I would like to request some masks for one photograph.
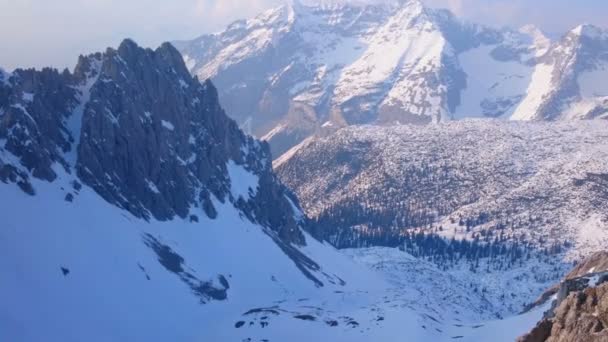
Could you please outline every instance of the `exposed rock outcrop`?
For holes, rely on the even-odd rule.
[[[18,70],[12,74],[5,74],[0,84],[0,181],[16,183],[27,193],[33,194],[34,190],[29,181],[29,177],[33,176],[50,182],[56,178],[56,174],[52,167],[55,162],[67,168],[67,163],[63,155],[72,149],[74,138],[67,128],[65,123],[77,103],[78,92],[75,87],[79,82],[78,76],[67,72],[59,73],[57,70],[46,68],[40,71],[31,70]],[[19,164],[11,162],[12,157],[18,158]]]
[[[528,334],[519,339],[520,342],[576,342],[580,341],[591,342],[601,342],[608,341],[608,273],[607,269],[608,253],[602,252],[591,257],[576,267],[560,285],[557,290],[554,303],[550,311],[546,313],[545,318]]]
[[[299,227],[306,220],[297,213],[297,200],[289,198],[289,191],[279,183],[272,170],[269,146],[243,133],[234,121],[228,118],[219,103],[217,90],[210,81],[200,82],[189,73],[179,52],[167,42],[155,50],[141,48],[131,40],[125,40],[118,48],[80,58],[74,72],[52,70],[17,70],[9,75],[3,72],[0,81],[0,181],[17,184],[29,194],[36,194],[30,177],[53,182],[61,169],[92,188],[107,201],[142,219],[170,220],[176,217],[184,218],[204,214],[212,218],[218,216],[217,205],[227,201],[241,210],[244,216],[276,233],[283,242],[305,244],[304,237]]]
[[[563,282],[552,287],[546,291],[534,302],[527,306],[524,310],[525,313],[551,300],[555,295],[562,299],[557,301],[561,302],[568,294],[576,289],[576,284],[581,282],[581,280],[577,281],[577,279],[587,279],[589,274],[597,272],[601,273],[608,271],[608,252],[602,251],[603,252],[598,252],[578,263],[572,271],[565,276]],[[552,309],[547,313],[552,316],[552,311],[556,308],[557,304],[555,302]],[[574,288],[574,290],[563,292],[568,288]]]

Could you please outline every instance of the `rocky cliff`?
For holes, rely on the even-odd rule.
[[[376,305],[388,284],[323,243],[309,237],[304,229],[308,222],[292,196],[273,174],[269,146],[244,134],[222,110],[215,87],[208,81],[200,82],[189,74],[179,53],[168,43],[155,50],[141,48],[126,39],[118,48],[81,57],[74,71],[59,72],[53,69],[0,72],[0,202],[2,217],[0,228],[0,253],[4,262],[0,270],[0,293],[9,294],[0,309],[0,334],[5,341],[238,341],[285,340],[294,335],[310,340],[310,335],[332,337],[335,330],[346,340],[359,335],[359,328],[345,334],[341,328],[350,324],[378,329]],[[310,316],[315,322],[311,329]]]
[[[608,266],[608,255],[605,251],[594,255],[577,266],[555,290],[555,298],[551,310],[546,313],[544,318],[531,332],[519,339],[520,342],[571,342],[580,341],[599,342],[608,341]]]
[[[176,217],[198,220],[200,214],[215,219],[217,203],[229,202],[241,210],[245,216],[277,233],[283,241],[304,244],[304,238],[298,227],[295,202],[273,174],[268,145],[245,135],[220,107],[217,91],[210,81],[201,82],[190,75],[178,51],[167,43],[155,50],[141,48],[130,40],[125,40],[118,48],[80,58],[74,72],[52,70],[17,70],[11,74],[4,74],[0,83],[0,181],[16,184],[29,194],[35,195],[36,191],[30,181],[32,177],[51,182],[57,177],[58,168],[75,176],[72,198],[82,184],[92,188],[107,201],[142,219],[170,220]]]

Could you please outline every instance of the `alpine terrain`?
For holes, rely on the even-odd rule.
[[[0,194],[3,212],[0,246],[2,252],[0,334],[6,341],[140,341],[261,340],[270,336],[277,340],[299,326],[305,331],[309,320],[321,331],[348,336],[371,326],[379,314],[373,310],[374,298],[350,294],[384,287],[381,282],[322,242],[313,239],[303,230],[308,224],[296,201],[274,176],[268,146],[243,134],[221,109],[214,85],[191,78],[178,52],[168,43],[153,51],[138,47],[133,41],[125,40],[118,49],[81,57],[74,71],[24,70],[1,74],[0,85]],[[337,313],[332,300],[344,310]]]
[[[130,39],[104,51],[80,56],[74,68],[61,71],[54,68],[0,70],[0,341],[23,342],[137,341],[220,342],[369,342],[608,341],[608,60],[608,30],[583,24],[559,36],[548,36],[534,26],[498,29],[464,21],[446,10],[426,8],[420,0],[356,1],[294,0],[250,19],[236,21],[220,32],[145,49]]]
[[[608,86],[604,80],[608,77],[608,32],[590,25],[581,25],[558,39],[551,39],[534,26],[526,26],[519,29],[496,29],[462,21],[448,11],[425,8],[419,0],[385,1],[375,4],[351,2],[313,4],[294,2],[268,11],[252,19],[234,22],[222,32],[204,35],[191,41],[175,42],[191,72],[203,79],[211,78],[216,83],[229,114],[271,144],[275,158],[309,136],[356,124],[424,124],[468,117],[486,117],[519,120],[547,121],[604,118],[608,112]]]
[[[0,310],[0,338],[9,341],[295,341],[400,341],[405,334],[414,340],[450,341],[454,338],[481,342],[501,327],[509,327],[500,338],[509,342],[533,328],[548,304],[507,320],[498,320],[492,303],[475,293],[462,279],[443,274],[431,263],[417,265],[424,274],[404,273],[393,279],[366,266],[373,261],[347,256],[309,233],[319,231],[302,212],[296,199],[274,175],[268,145],[244,134],[222,111],[214,84],[191,77],[179,52],[168,43],[155,50],[142,48],[127,39],[116,49],[81,57],[73,72],[52,69],[3,71],[0,80],[0,199],[2,208],[0,292],[3,298]],[[392,261],[405,267],[413,258],[403,251]],[[406,288],[408,275],[422,283]],[[435,290],[453,294],[454,299],[433,294]]]
[[[407,253],[392,251],[398,248],[419,259],[426,260],[437,269],[458,279],[491,303],[493,312],[503,316],[519,312],[545,289],[565,275],[573,263],[593,253],[608,248],[607,200],[608,192],[608,121],[582,121],[557,123],[538,123],[467,120],[434,125],[423,128],[408,125],[393,127],[364,126],[345,128],[332,135],[307,141],[274,163],[279,176],[299,197],[305,212],[315,223],[313,234],[330,242],[336,247],[349,249],[348,253],[393,276],[406,277],[407,270],[422,267],[418,260],[408,261]],[[415,284],[406,278],[403,284]]]

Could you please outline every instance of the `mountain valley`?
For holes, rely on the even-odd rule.
[[[551,37],[532,25],[516,28],[495,28],[468,22],[446,10],[429,8],[418,0],[363,2],[293,0],[250,19],[238,20],[221,31],[186,41],[174,41],[150,50],[129,39],[103,51],[80,56],[73,69],[0,69],[0,294],[0,341],[178,341],[297,342],[440,341],[487,342],[608,341],[608,30],[585,24]]]

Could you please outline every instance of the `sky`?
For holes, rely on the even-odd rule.
[[[217,31],[234,20],[253,16],[265,9],[281,4],[284,0],[0,0],[0,67],[9,70],[19,67],[34,67],[53,66],[59,68],[74,68],[78,55],[102,50],[109,46],[117,46],[122,39],[129,37],[144,46],[155,47],[165,41],[194,38],[204,33]],[[608,28],[608,1],[604,0],[422,0],[430,6],[450,9],[459,16],[473,21],[496,26],[507,26],[518,27],[527,24],[535,24],[551,34],[561,33],[582,23],[591,23]]]

